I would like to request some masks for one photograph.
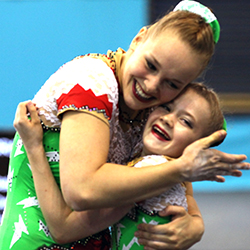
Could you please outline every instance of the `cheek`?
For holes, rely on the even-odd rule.
[[[145,75],[147,73],[147,69],[146,68],[143,60],[142,59],[135,56],[133,58],[132,56],[128,62],[127,61],[128,69],[129,73],[133,75],[138,75],[136,76]]]
[[[185,131],[181,130],[183,131],[179,131],[178,137],[176,141],[177,147],[179,144],[179,148],[183,149],[182,150],[182,151],[188,146],[196,140],[192,134],[190,134],[190,131]]]
[[[144,65],[140,64],[132,64],[132,66],[130,68],[130,74],[138,78],[143,78],[147,73],[146,69],[145,69]]]

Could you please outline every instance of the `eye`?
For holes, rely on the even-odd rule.
[[[170,81],[167,81],[168,85],[172,88],[178,90],[179,89],[177,85]]]
[[[187,126],[192,129],[193,127],[192,121],[191,123],[188,119],[184,118],[183,118],[181,119],[183,123]]]
[[[169,104],[161,104],[163,105],[159,105],[167,111],[167,112],[171,112],[171,109]]]
[[[156,69],[157,68],[153,65],[155,64],[153,64],[148,60],[146,60],[147,64],[147,67],[151,70],[155,71]]]

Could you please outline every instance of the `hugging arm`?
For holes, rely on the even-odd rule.
[[[112,206],[123,205],[146,199],[150,197],[158,195],[167,189],[178,183],[185,181],[197,181],[206,180],[225,181],[221,175],[234,175],[239,176],[240,172],[236,168],[242,169],[249,168],[249,164],[240,162],[246,158],[244,155],[231,155],[216,150],[208,149],[211,144],[225,137],[225,133],[222,131],[217,132],[210,136],[202,139],[188,146],[180,158],[160,165],[138,169],[125,167],[125,166],[106,162],[109,146],[109,133],[108,128],[103,122],[88,114],[80,114],[77,112],[69,111],[64,114],[62,124],[60,139],[60,170],[62,189],[65,200],[74,210],[84,210]],[[68,179],[75,180],[68,183]]]
[[[32,103],[21,103],[18,108],[14,125],[23,140],[32,168],[32,172],[35,168],[34,179],[38,193],[41,193],[41,197],[38,196],[39,202],[41,202],[41,208],[44,203],[50,217],[46,217],[46,212],[43,210],[47,222],[53,235],[57,240],[64,239],[65,241],[72,240],[70,233],[73,231],[78,233],[82,230],[81,236],[75,235],[73,239],[86,236],[82,234],[88,226],[88,236],[90,233],[89,228],[93,226],[93,232],[96,232],[104,228],[113,223],[125,214],[127,210],[126,211],[116,210],[117,213],[114,217],[112,209],[81,212],[73,214],[70,208],[65,203],[58,188],[55,183],[54,179],[48,166],[47,160],[44,154],[44,150],[42,144],[42,134],[39,117],[37,116],[35,108]],[[171,214],[176,214],[176,219],[171,222],[173,230],[171,234],[176,235],[175,242],[177,242],[184,235],[183,240],[175,244],[186,244],[184,239],[189,237],[190,233],[186,231],[182,230],[183,234],[178,234],[178,228],[184,223],[190,227],[195,235],[197,242],[203,233],[203,222],[201,217],[199,217],[199,210],[192,196],[188,200],[190,209],[189,213],[194,215],[190,217],[183,209],[172,206],[169,207],[166,215]],[[135,187],[131,183],[130,187],[132,191],[128,188],[132,195],[132,201],[139,197],[143,199],[156,195],[166,190],[166,185],[162,185],[165,188],[159,188],[162,186],[158,186],[158,191],[148,189],[148,184],[152,186],[151,178],[149,178],[149,184],[142,178],[147,176],[148,172],[137,170],[149,170],[150,168],[135,169],[115,164],[106,164],[109,166],[119,166],[119,171],[114,172],[120,176],[120,171],[131,171],[131,176],[132,178],[134,173],[140,173],[137,180],[131,178],[132,181],[137,183],[137,186],[141,184],[144,185],[144,190],[136,192]],[[241,175],[237,170],[227,169],[225,162],[232,163],[232,166],[239,164],[239,167],[246,168],[249,166],[240,162],[246,157],[242,156],[237,156],[224,154],[224,166],[221,162],[222,167],[218,169],[218,171],[214,173],[206,173],[205,177],[200,171],[199,178],[218,178],[221,180],[215,173],[220,173],[234,174]],[[107,194],[105,198],[109,201],[116,202],[116,205],[119,205],[119,200],[127,197],[127,202],[122,201],[120,205],[129,204],[128,200],[131,199],[130,194],[119,193],[122,195],[114,200],[111,194]],[[162,230],[158,230],[154,233],[150,230],[145,230],[151,242],[157,234],[161,235],[159,241],[165,242],[165,238],[162,238]],[[172,170],[173,177],[168,179],[169,183],[174,183],[178,182],[179,173],[174,170],[178,165],[174,164],[171,168],[170,174]],[[120,183],[114,193],[124,190],[124,186],[127,186],[124,178],[120,179]],[[80,223],[80,227],[76,227],[80,230],[75,230],[76,226],[74,224],[74,230],[70,230],[70,222],[81,221],[85,223]],[[52,200],[54,199],[59,205],[58,210],[56,210],[52,203],[47,203],[48,199]],[[212,142],[221,138],[219,133],[216,133],[212,136],[216,138],[210,138],[208,141]],[[155,175],[155,171],[158,167],[163,170],[167,168],[163,163],[162,166],[152,166],[154,170],[151,175]],[[199,142],[204,148],[210,142]],[[27,119],[26,112],[30,112],[31,116],[31,120]],[[192,172],[187,170],[187,176],[192,177]],[[99,217],[101,222],[93,224],[92,217],[96,223]],[[103,204],[108,207],[107,203],[101,201],[98,205]],[[107,220],[112,219],[109,221],[102,220],[105,213]],[[149,196],[147,193],[144,197],[145,190],[149,190]],[[78,187],[77,183],[71,181],[75,187]],[[116,170],[116,167],[112,167],[110,171]],[[45,185],[45,183],[53,183],[53,185]],[[59,231],[64,227],[67,231]],[[72,176],[68,176],[67,180],[72,179]],[[108,190],[112,187],[112,185],[105,188]],[[156,246],[155,249],[160,249],[161,247]],[[194,149],[197,148],[197,145],[193,145]],[[63,221],[60,221],[62,218],[67,218]],[[194,205],[190,206],[190,201]],[[92,173],[91,168],[88,172]],[[71,161],[72,157],[67,159]],[[105,179],[102,179],[106,185]],[[197,166],[196,173],[199,169]],[[80,140],[76,137],[76,141]],[[102,167],[100,165],[97,170]],[[81,192],[79,188],[77,192]],[[54,210],[55,214],[51,214]],[[65,233],[67,237],[64,238]],[[179,216],[182,220],[178,219]],[[39,185],[39,179],[41,180]],[[50,221],[52,217],[53,221]],[[139,178],[141,175],[142,179]],[[51,195],[46,197],[46,195]],[[170,249],[166,247],[165,249]]]
[[[52,174],[41,142],[43,138],[43,134],[39,118],[36,114],[36,110],[32,103],[24,103],[19,105],[16,116],[15,122],[15,126],[23,140],[28,156],[32,170],[37,195],[42,211],[51,234],[55,241],[62,244],[74,241],[88,236],[104,229],[116,222],[129,210],[129,206],[125,206],[118,208],[111,208],[96,210],[79,212],[73,211],[65,202]],[[31,120],[27,119],[26,114],[27,110],[30,114]],[[150,231],[146,234],[150,236],[152,233]],[[156,231],[153,235],[161,234]],[[148,240],[149,244],[154,244],[149,240]],[[166,238],[160,239],[158,241],[162,241]]]
[[[68,243],[89,236],[107,228],[109,226],[116,222],[128,212],[130,206],[125,206],[121,208],[115,208],[99,209],[79,212],[73,211],[65,202],[52,174],[51,170],[46,157],[42,142],[43,137],[43,133],[39,118],[36,114],[36,109],[31,102],[20,104],[16,114],[14,125],[23,139],[31,167],[33,175],[35,187],[40,206],[51,234],[53,238],[57,243],[62,244]],[[28,119],[26,115],[27,109],[30,114],[31,120]],[[34,137],[34,133],[37,135]]]
[[[223,181],[223,177],[217,175],[240,175],[240,171],[235,170],[235,168],[243,169],[249,168],[249,164],[240,162],[245,159],[245,155],[231,155],[219,151],[208,149],[209,145],[219,140],[224,136],[222,132],[217,132],[210,136],[200,140],[192,144],[185,149],[184,153],[179,159],[155,166],[137,169],[111,163],[106,163],[109,147],[109,128],[104,122],[91,115],[79,112],[71,111],[67,111],[63,116],[61,132],[60,133],[60,171],[61,185],[63,196],[67,204],[75,210],[86,210],[127,205],[159,194],[176,184],[185,181],[210,180]],[[41,147],[42,142],[35,137],[33,132],[29,137],[28,132],[20,135],[24,142],[26,149],[33,151]],[[21,126],[23,119],[27,119],[26,115],[27,109],[25,108],[16,126]],[[28,125],[33,126],[35,122],[40,122],[38,117],[36,121],[32,119]],[[36,158],[37,154],[32,153],[28,156]]]
[[[163,225],[140,224],[136,233],[139,239],[139,243],[145,246],[144,248],[148,250],[159,249],[169,250],[180,249],[188,249],[200,240],[204,232],[204,225],[202,217],[199,209],[195,200],[193,196],[193,192],[191,183],[186,183],[187,190],[186,195],[188,206],[188,213],[183,207],[171,205],[159,213],[160,216],[172,216],[171,222]]]

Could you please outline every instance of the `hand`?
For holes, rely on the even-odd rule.
[[[14,122],[14,126],[17,131],[22,139],[23,142],[26,149],[27,150],[31,149],[37,145],[41,145],[41,144],[43,140],[43,132],[36,106],[31,101],[27,101],[19,104],[17,108]],[[28,118],[28,114],[30,115],[30,119]]]
[[[140,224],[138,227],[139,231],[134,234],[139,238],[139,243],[144,246],[144,249],[149,250],[162,249],[166,250],[183,249],[189,249],[193,245],[200,240],[204,232],[204,226],[203,221],[201,217],[194,217],[188,214],[188,213],[183,207],[175,206],[169,206],[158,214],[161,216],[172,216],[172,220],[170,223],[162,225]]]
[[[199,140],[193,143],[187,147],[184,151],[182,156],[178,160],[186,163],[186,166],[180,170],[182,174],[183,181],[187,181],[191,182],[198,181],[208,180],[220,182],[224,182],[225,178],[220,175],[230,175],[239,177],[243,174],[238,170],[250,169],[250,164],[242,161],[246,159],[246,155],[237,155],[229,154],[213,149],[208,148],[215,143],[224,139],[226,135],[225,131],[221,130],[205,138]]]

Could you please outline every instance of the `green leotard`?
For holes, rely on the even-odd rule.
[[[37,199],[31,170],[27,156],[22,141],[17,132],[13,142],[13,147],[10,158],[8,180],[7,201],[2,224],[0,228],[0,242],[1,250],[24,250],[47,249],[75,249],[76,246],[87,247],[87,244],[92,244],[96,241],[97,244],[104,240],[109,240],[109,233],[107,232],[100,234],[68,244],[62,245],[57,244],[52,238],[50,234],[41,210]],[[44,132],[44,147],[48,161],[57,184],[60,185],[59,176],[59,132],[49,130]],[[91,250],[96,248],[92,245]]]
[[[153,225],[164,224],[170,222],[170,217],[161,217],[156,214],[158,213],[150,213],[141,208],[136,206],[133,211],[135,211],[133,215],[129,214],[121,219],[121,220],[112,227],[112,250],[143,250],[144,248],[143,246],[138,243],[138,238],[134,236],[134,233],[138,230],[137,226],[142,223],[155,224]]]

